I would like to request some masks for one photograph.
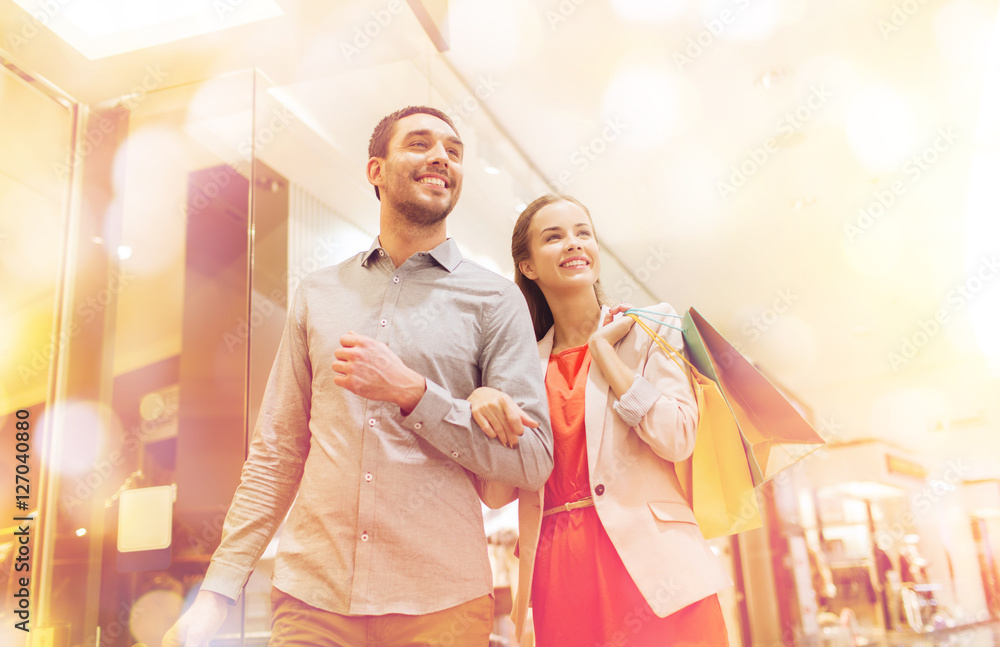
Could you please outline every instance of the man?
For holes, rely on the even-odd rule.
[[[408,107],[382,119],[370,140],[367,175],[380,201],[380,234],[368,251],[308,276],[297,290],[264,396],[250,452],[216,552],[193,606],[165,636],[164,645],[202,646],[215,634],[289,508],[273,575],[271,645],[487,645],[492,621],[492,581],[475,478],[497,480],[536,490],[543,486],[552,468],[552,437],[532,329],[524,299],[514,284],[462,258],[454,241],[446,237],[445,219],[461,193],[463,145],[448,115],[430,107]],[[516,450],[514,438],[489,438],[473,420],[465,396],[485,383],[512,396],[507,416],[525,425]]]

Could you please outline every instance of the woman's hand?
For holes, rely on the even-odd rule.
[[[496,438],[507,447],[513,448],[517,446],[525,426],[532,428],[539,428],[539,423],[524,413],[516,403],[506,394],[498,390],[488,387],[480,387],[471,393],[467,399],[471,405],[473,419],[482,429],[489,438]]]
[[[593,348],[594,342],[603,340],[608,342],[612,346],[622,339],[629,331],[635,323],[635,320],[628,316],[622,316],[615,320],[613,316],[624,312],[633,306],[623,303],[610,309],[603,321],[601,327],[594,334],[591,339],[591,344]]]

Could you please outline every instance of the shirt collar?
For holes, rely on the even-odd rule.
[[[454,271],[463,259],[456,243],[453,238],[447,238],[446,240],[428,252],[425,252],[435,261],[450,273]],[[361,257],[361,264],[368,267],[373,258],[375,263],[378,259],[381,252],[384,258],[389,256],[381,246],[377,236],[369,248]]]

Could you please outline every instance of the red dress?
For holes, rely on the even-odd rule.
[[[656,616],[628,573],[593,507],[588,507],[553,514],[543,518],[536,557],[531,595],[536,640],[538,647],[662,647],[668,645],[708,645],[727,647],[728,641],[725,624],[717,596],[712,595],[664,618]],[[544,498],[546,509],[591,496],[584,421],[584,396],[591,357],[585,345],[551,355],[545,380],[554,439],[554,469],[546,484]]]

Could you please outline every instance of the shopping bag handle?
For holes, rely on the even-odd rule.
[[[667,323],[650,315],[655,315],[661,317],[671,317],[681,319],[685,318],[682,315],[658,312],[659,311],[637,308],[630,308],[623,313],[632,317],[638,321],[637,317],[641,317],[648,320],[674,329],[684,333],[683,328],[678,327]]]
[[[692,379],[697,370],[681,353],[667,342],[646,323],[639,318],[643,316],[634,312],[635,308],[624,313],[633,319],[652,339],[664,352],[664,353],[674,361],[683,372],[687,372],[684,365],[685,363],[692,372],[688,374]],[[671,326],[679,330],[681,329]],[[684,364],[680,364],[682,360]]]

